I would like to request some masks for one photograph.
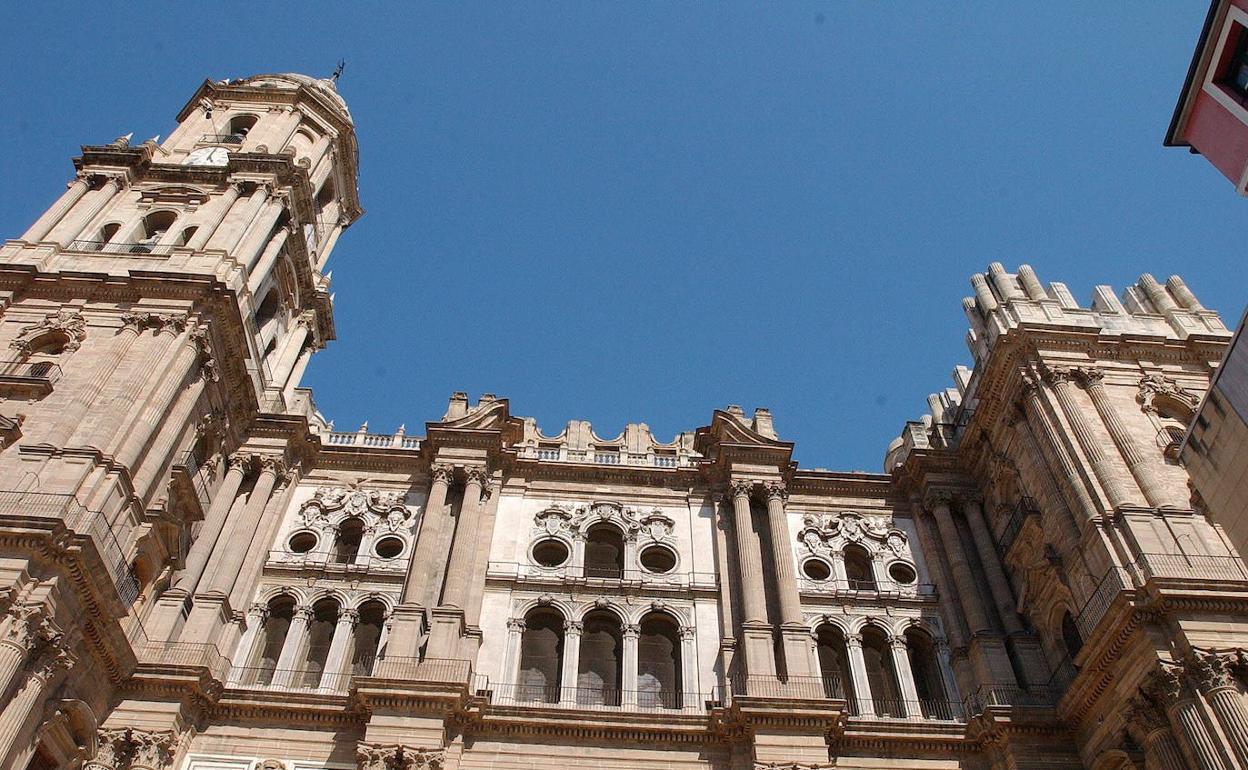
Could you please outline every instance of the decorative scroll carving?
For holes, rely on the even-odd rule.
[[[1141,404],[1142,410],[1149,413],[1156,412],[1159,406],[1164,406],[1167,401],[1185,408],[1190,415],[1195,410],[1199,403],[1199,396],[1189,390],[1182,387],[1173,379],[1158,374],[1150,374],[1142,377],[1139,382],[1139,391],[1135,399]]]
[[[361,743],[357,745],[357,759],[359,770],[443,770],[445,757],[444,751],[418,748],[400,744],[389,744],[385,745]]]
[[[900,558],[909,558],[908,537],[904,531],[894,528],[886,517],[864,515],[853,511],[844,511],[830,514],[808,514],[803,517],[803,527],[797,537],[811,553],[825,555],[842,550],[845,544],[850,542],[862,544],[875,554],[885,548]]]
[[[178,743],[178,737],[173,731],[151,732],[125,728],[121,729],[101,729],[98,733],[98,750],[95,757],[85,765],[86,770],[162,770],[171,762]]]
[[[356,517],[363,519],[366,527],[394,532],[410,526],[412,515],[403,503],[404,495],[396,491],[366,490],[357,485],[349,487],[321,487],[316,490],[312,498],[303,504],[299,514],[304,525],[313,528],[324,528],[331,517],[342,518]]]
[[[628,539],[632,540],[640,537],[648,541],[658,542],[671,541],[676,521],[657,508],[643,515],[634,509],[625,507],[618,503],[598,501],[587,507],[579,507],[573,512],[557,505],[535,514],[533,535],[564,536],[570,538],[582,538],[589,528],[598,523],[610,523],[620,528]]]
[[[39,340],[49,337],[63,341],[65,352],[72,352],[78,349],[86,336],[86,321],[78,310],[71,308],[64,308],[48,315],[40,322],[23,327],[20,331],[17,338],[10,343],[10,347],[24,355],[31,353]]]

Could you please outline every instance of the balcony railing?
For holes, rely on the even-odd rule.
[[[801,591],[810,593],[852,597],[875,598],[930,598],[939,595],[935,585],[927,583],[902,584],[889,581],[882,582],[857,580],[841,581],[831,578],[824,580],[817,580],[801,577],[799,581]]]
[[[478,684],[478,695],[485,696],[492,705],[507,706],[522,706],[597,711],[656,712],[668,713],[701,712],[706,710],[708,698],[707,694],[681,690],[625,690],[614,687],[565,687],[536,684],[487,684]]]
[[[126,607],[130,606],[138,598],[139,588],[115,531],[103,514],[88,510],[73,495],[33,492],[0,491],[0,516],[60,520],[67,529],[78,535],[86,536],[93,542],[119,598]]]
[[[299,690],[336,694],[345,693],[349,688],[352,677],[351,672],[327,672],[320,668],[312,667],[297,669],[280,669],[263,666],[235,667],[230,668],[226,684],[227,687],[250,689]]]
[[[171,253],[173,248],[173,244],[165,244],[134,242],[125,243],[90,240],[74,240],[66,248],[70,251],[107,254],[144,256],[149,255],[167,255]]]
[[[1090,638],[1112,604],[1122,591],[1127,590],[1133,585],[1127,569],[1120,567],[1112,567],[1102,578],[1092,595],[1087,599],[1075,618],[1076,626],[1082,639],[1086,640]]]
[[[352,433],[342,432],[331,432],[325,435],[325,443],[334,446],[361,446],[379,448],[389,448],[411,450],[420,450],[420,436],[408,436],[401,433],[391,434],[374,434],[361,431]]]
[[[241,145],[245,139],[245,135],[234,133],[232,134],[206,134],[201,136],[199,142],[202,144],[218,144]]]
[[[2,360],[0,364],[0,380],[30,380],[53,385],[61,379],[62,371],[58,365],[49,361]]]
[[[692,589],[713,589],[718,587],[718,577],[714,572],[677,571],[658,573],[637,569],[624,569],[592,566],[578,567],[567,564],[550,568],[514,562],[490,561],[487,565],[487,576],[496,579],[513,579],[519,581],[549,581],[556,582],[579,581],[615,581],[640,583],[653,588]]]
[[[1039,517],[1040,511],[1033,498],[1025,496],[1019,499],[998,541],[998,551],[1003,555],[1007,553],[1012,546],[1028,517],[1034,516]]]
[[[210,495],[213,482],[213,474],[201,465],[191,449],[177,458],[172,467],[173,473],[184,475],[194,495],[204,512],[208,510],[210,503]]]
[[[407,681],[437,683],[467,684],[473,679],[471,661],[454,659],[398,657],[388,656],[377,660],[372,664],[370,676],[376,678]]]
[[[1146,578],[1168,579],[1213,580],[1231,582],[1248,582],[1248,570],[1241,559],[1236,556],[1169,554],[1145,553],[1140,555],[1139,565]]]
[[[279,549],[268,551],[268,565],[305,570],[314,570],[321,573],[394,573],[402,575],[406,573],[408,559],[399,557],[386,558],[364,553],[357,554],[348,560],[341,560],[337,553],[313,551],[297,553]]]

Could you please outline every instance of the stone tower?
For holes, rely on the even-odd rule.
[[[257,509],[283,489],[294,458],[284,442],[257,437],[257,428],[311,408],[294,391],[312,353],[335,335],[328,279],[321,273],[342,231],[361,215],[357,194],[357,151],[350,114],[331,82],[296,74],[204,83],[179,114],[169,138],[83,147],[69,188],[24,234],[0,247],[0,346],[8,350],[0,367],[0,496],[5,514],[21,516],[28,540],[21,556],[3,560],[6,601],[22,608],[28,628],[55,629],[60,664],[43,685],[47,691],[79,677],[106,703],[106,688],[134,663],[121,621],[176,573],[146,625],[158,643],[178,638],[188,621],[196,638],[214,638],[234,617],[243,563],[252,532],[224,527],[230,506],[241,491]],[[6,725],[0,736],[0,756],[29,739],[30,724]],[[0,692],[10,693],[17,672],[0,664]],[[218,541],[229,544],[230,563],[221,563]]]

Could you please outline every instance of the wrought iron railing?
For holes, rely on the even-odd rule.
[[[1139,565],[1145,577],[1157,579],[1182,579],[1242,582],[1248,581],[1248,569],[1239,557],[1232,555],[1201,555],[1144,553],[1139,556]]]
[[[627,690],[616,687],[563,687],[556,685],[513,683],[486,683],[477,685],[477,694],[488,699],[492,705],[537,707],[597,711],[653,712],[675,713],[704,711],[707,706],[707,694],[679,689],[663,689],[659,688]]]
[[[210,504],[211,491],[213,480],[213,474],[206,468],[201,465],[193,450],[188,450],[179,456],[173,465],[173,470],[185,474],[200,505],[202,510],[206,512]]]
[[[1002,532],[997,544],[999,553],[1006,554],[1012,546],[1027,519],[1032,516],[1040,517],[1040,511],[1034,499],[1023,495],[1019,500],[1014,509]]]
[[[206,134],[201,136],[199,141],[203,144],[222,144],[241,145],[245,139],[245,134],[232,133],[230,134]]]
[[[73,240],[65,249],[80,252],[143,256],[150,255],[167,255],[172,252],[173,244],[166,244],[135,242],[109,242],[94,240]]]
[[[58,364],[48,361],[2,360],[0,364],[0,378],[33,380],[52,385],[61,379],[62,371]]]

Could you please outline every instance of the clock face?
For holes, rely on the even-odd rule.
[[[225,166],[228,162],[228,152],[225,148],[219,147],[204,147],[196,150],[188,155],[184,163],[189,166]]]

